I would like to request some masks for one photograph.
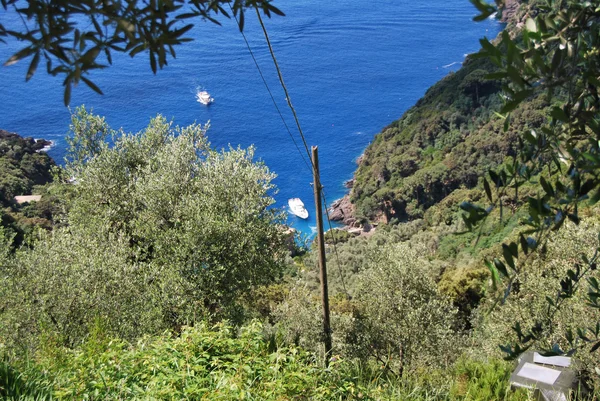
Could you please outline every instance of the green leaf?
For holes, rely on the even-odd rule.
[[[528,130],[524,132],[523,135],[526,141],[530,143],[532,145],[537,145],[537,133],[533,130]]]
[[[489,173],[490,177],[496,186],[497,187],[501,187],[500,178],[496,172],[490,169],[488,172]]]
[[[542,187],[549,197],[554,197],[555,193],[553,188],[551,184],[547,182],[545,178],[542,175],[540,178],[540,183]]]
[[[29,81],[35,73],[36,70],[39,63],[40,57],[40,51],[38,51],[33,58],[28,69],[26,77],[26,81]]]
[[[529,250],[529,245],[523,234],[520,234],[519,238],[520,240],[521,247],[526,256],[527,255]]]
[[[64,105],[67,106],[69,105],[71,97],[71,93],[72,85],[70,80],[69,79],[66,83],[65,81],[64,98]]]
[[[500,54],[500,52],[495,46],[491,44],[487,38],[482,38],[484,39],[480,39],[480,43],[483,49],[491,56]]]
[[[509,275],[505,265],[498,259],[496,258],[493,260],[494,264],[494,265],[500,274],[505,277],[509,277]]]
[[[494,291],[497,289],[497,285],[500,281],[499,274],[498,276],[498,271],[492,262],[485,260],[485,264],[488,268],[491,274],[492,278],[492,287]]]
[[[533,32],[537,32],[537,27],[536,23],[532,18],[528,18],[526,22],[526,27],[528,31]]]
[[[489,184],[486,178],[484,177],[483,181],[484,189],[488,198],[490,202],[493,202],[493,199],[491,189]]]
[[[496,10],[496,8],[490,4],[485,1],[479,0],[470,0],[473,5],[477,8],[480,13],[480,14],[474,17],[473,20],[477,22],[482,21],[486,19],[493,14]]]
[[[507,133],[510,126],[511,116],[512,115],[508,114],[504,122],[503,127],[503,132]]]
[[[101,95],[103,95],[103,93],[97,85],[87,78],[83,76],[80,76],[81,80],[89,87],[97,93]]]
[[[504,258],[510,267],[514,270],[515,270],[515,264],[513,255],[509,248],[506,244],[502,244],[503,254]]]
[[[157,56],[151,49],[149,53],[149,54],[151,69],[154,74],[156,74],[157,70],[157,59],[156,61]]]
[[[11,56],[4,64],[4,66],[8,66],[12,65],[16,63],[20,60],[36,52],[36,49],[32,46],[30,46],[22,49],[16,53]]]
[[[569,122],[569,117],[560,107],[556,106],[551,110],[551,116],[556,120],[567,123]]]
[[[279,9],[274,6],[270,3],[266,2],[268,3],[265,3],[266,7],[271,11],[277,15],[281,16],[285,16],[285,14]]]

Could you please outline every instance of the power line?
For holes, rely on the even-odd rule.
[[[330,217],[326,198],[325,193],[323,188],[321,188],[326,215],[328,222],[329,230],[333,239],[333,246],[339,273],[342,285],[348,299],[352,298],[347,290],[341,268],[341,265],[339,259],[339,255],[337,249],[337,242],[335,234],[333,230]]]
[[[297,127],[312,166],[314,170],[314,162],[311,157],[306,140],[295,109],[292,104],[291,99],[284,81],[276,58],[265,26],[259,12],[258,8],[254,7],[262,29],[279,78],[280,82],[285,94],[288,105],[292,111]],[[335,238],[335,233],[333,232],[325,195],[322,185],[321,187],[321,191],[326,212],[329,228],[332,234],[334,252],[336,256],[336,260],[340,277],[344,291],[349,299],[350,296],[346,288],[339,260],[339,255],[337,251],[337,242]],[[321,205],[316,205],[316,207],[321,207]]]
[[[292,104],[290,96],[284,81],[265,26],[259,12],[258,8],[254,7],[272,58],[277,72],[280,83],[286,96],[286,100],[293,114],[295,122],[313,169],[314,165],[308,146],[295,109]],[[332,226],[325,194],[322,185],[320,189],[322,194],[329,228],[333,239],[333,246],[341,282],[347,297],[350,298],[350,294],[347,290],[342,272],[337,249],[337,241]],[[253,53],[244,33],[240,30],[245,42],[264,84],[267,89],[276,108],[287,130],[302,158],[306,165],[310,168],[292,135],[277,105]],[[239,22],[234,13],[234,17],[239,27]],[[317,208],[322,205],[316,205]]]
[[[238,19],[230,5],[232,4],[228,4],[231,10],[234,18],[240,29],[240,32],[257,69],[261,78],[278,113],[288,133],[305,164],[308,169],[311,170],[311,168],[305,158],[289,128],[279,108],[269,87],[258,63],[256,59],[249,43],[243,31],[240,24]]]
[[[292,104],[290,95],[285,84],[270,41],[269,36],[266,29],[257,7],[255,5],[255,10],[266,40],[271,56],[274,62],[279,79],[282,87],[286,96],[287,103],[291,110],[293,114],[299,133],[301,137],[308,157],[314,169],[314,164],[312,160],[311,155],[302,129],[295,109]]]

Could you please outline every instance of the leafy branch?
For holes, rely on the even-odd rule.
[[[496,199],[486,177],[483,182],[485,193],[491,204],[487,209],[467,202],[460,206],[465,211],[463,219],[467,228],[473,230],[482,225],[496,206],[502,207],[502,199],[511,188],[515,190],[515,200],[518,200],[518,188],[525,183],[534,183],[539,190],[538,195],[527,197],[528,215],[525,223],[528,228],[520,234],[518,241],[502,244],[502,257],[485,262],[491,273],[494,286],[502,280],[508,280],[502,300],[509,296],[513,284],[521,272],[530,252],[545,249],[549,233],[560,230],[567,219],[578,225],[580,221],[579,209],[582,204],[592,206],[600,200],[600,127],[598,90],[600,73],[597,57],[600,47],[600,9],[588,2],[546,0],[537,3],[535,12],[531,12],[525,22],[525,30],[513,37],[505,30],[495,44],[485,38],[480,41],[482,49],[476,57],[487,57],[499,70],[486,78],[504,80],[504,104],[498,115],[505,121],[504,131],[508,131],[511,113],[525,100],[543,91],[552,103],[548,123],[540,129],[523,132],[519,140],[519,152],[512,165],[506,165],[499,173],[489,170],[490,181],[495,185]],[[524,332],[518,323],[512,328],[518,338],[518,344],[501,347],[513,359],[537,341],[545,337],[555,315],[585,282],[589,285],[588,304],[598,309],[599,290],[596,278],[588,276],[596,269],[598,254],[598,249],[589,260],[584,254],[561,281],[555,297],[547,297],[546,317]],[[571,354],[590,343],[592,352],[599,348],[600,321],[594,328],[578,328],[576,334],[568,330],[566,339],[571,349],[563,351],[556,345],[548,354]],[[474,20],[486,19],[498,9],[481,0],[471,0],[481,14]],[[519,259],[519,246],[525,256]]]
[[[40,0],[24,2],[17,0],[0,0],[0,5],[5,11],[10,8],[21,17],[23,25],[21,30],[12,30],[0,23],[0,43],[6,43],[6,38],[12,38],[24,43],[24,47],[12,55],[3,65],[10,65],[25,59],[31,59],[26,75],[27,82],[34,75],[41,60],[45,59],[47,74],[64,77],[64,104],[69,105],[72,88],[82,82],[100,95],[103,91],[88,77],[92,71],[112,65],[113,53],[125,53],[132,57],[140,53],[147,53],[153,74],[167,65],[169,57],[176,58],[176,46],[193,40],[188,34],[198,18],[220,25],[217,16],[231,17],[231,13],[239,19],[241,30],[244,26],[244,11],[251,7],[261,11],[268,17],[285,14],[267,0],[191,0],[145,1],[131,0],[117,1],[89,0],[76,1],[70,0],[59,0],[48,2]],[[229,12],[223,7],[228,4]]]

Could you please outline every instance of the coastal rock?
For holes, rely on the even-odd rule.
[[[281,225],[280,230],[285,238],[285,242],[287,250],[288,250],[291,257],[297,256],[298,252],[298,248],[295,241],[296,235],[296,230],[293,228],[286,225]]]
[[[520,0],[505,0],[504,6],[502,10],[502,13],[501,22],[505,23],[509,22],[513,19],[519,8],[520,2]]]
[[[34,139],[30,137],[24,138],[15,133],[9,132],[5,130],[0,129],[0,141],[5,141],[9,143],[17,143],[17,142],[26,144],[28,148],[29,148],[36,152],[41,150],[47,147],[52,145],[53,142],[42,139]]]
[[[357,222],[354,216],[354,205],[350,201],[349,195],[346,195],[340,199],[336,200],[332,205],[329,210],[330,218],[335,221],[340,221],[344,224],[348,226],[355,226]]]
[[[346,180],[343,184],[345,188],[350,189],[354,186],[355,179],[353,177],[352,179]]]

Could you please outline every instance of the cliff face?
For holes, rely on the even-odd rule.
[[[501,12],[502,15],[500,20],[504,23],[508,23],[513,21],[517,22],[519,21],[515,21],[516,16],[521,4],[521,0],[505,0],[503,8]]]

